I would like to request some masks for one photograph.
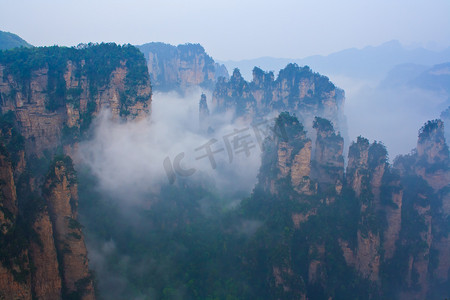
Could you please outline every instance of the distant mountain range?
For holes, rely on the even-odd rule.
[[[330,54],[326,56],[316,55],[300,59],[296,59],[265,57],[254,59],[235,61],[221,61],[227,68],[230,71],[238,67],[245,78],[250,79],[252,75],[253,66],[257,66],[262,69],[276,71],[282,69],[289,63],[294,62],[301,66],[306,65],[310,66],[315,71],[324,74],[345,76],[354,78],[382,80],[388,72],[397,65],[410,63],[419,65],[430,66],[450,61],[450,48],[438,52],[422,48],[408,49],[401,45],[400,41],[394,40],[378,46],[368,46],[362,49],[351,48]]]
[[[7,32],[1,31],[0,32],[0,50],[6,50],[21,47],[32,47],[32,45],[31,45],[21,38],[15,34]]]
[[[383,88],[388,88],[400,86],[405,86],[414,87],[437,92],[444,92],[450,95],[450,62],[434,65],[430,67],[424,65],[412,64],[405,64],[399,65],[390,70],[384,80],[379,84]]]

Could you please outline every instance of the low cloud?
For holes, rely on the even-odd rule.
[[[370,139],[383,142],[387,148],[391,160],[400,154],[406,154],[416,147],[418,131],[426,121],[438,118],[442,110],[449,105],[448,95],[405,86],[398,86],[384,89],[378,86],[378,82],[358,80],[359,79],[340,77],[330,77],[337,85],[345,90],[346,94],[345,113],[348,123],[348,134],[352,142],[360,135]]]
[[[103,111],[96,120],[93,127],[93,138],[80,144],[78,156],[80,162],[88,166],[99,180],[100,189],[116,196],[124,195],[130,201],[139,201],[143,194],[158,193],[161,186],[170,184],[170,174],[175,175],[175,181],[186,179],[199,182],[206,180],[210,181],[221,191],[228,193],[239,191],[251,192],[256,181],[256,177],[260,164],[260,146],[251,127],[240,123],[230,123],[230,119],[224,120],[223,118],[212,120],[215,131],[209,135],[200,132],[198,106],[201,90],[192,90],[183,97],[175,93],[154,94],[153,99],[151,116],[143,121],[122,123],[112,119],[109,111]],[[247,135],[248,151],[236,151],[232,142],[237,129],[240,136]],[[214,166],[207,155],[206,145],[209,144],[213,153]],[[177,171],[176,162],[177,156],[180,163]],[[181,172],[188,169],[187,175]],[[212,99],[208,94],[208,103]]]

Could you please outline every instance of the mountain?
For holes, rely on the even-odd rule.
[[[400,86],[404,86],[409,84],[413,80],[424,72],[430,67],[427,66],[410,63],[406,64],[402,64],[394,66],[387,74],[385,78],[379,83],[382,88],[396,88]]]
[[[94,278],[89,268],[84,236],[78,218],[78,178],[70,155],[74,158],[79,141],[89,136],[89,127],[93,120],[102,110],[109,110],[113,118],[125,121],[142,118],[150,113],[151,88],[145,60],[139,50],[131,46],[118,46],[114,44],[89,44],[77,48],[53,47],[21,48],[0,52],[0,153],[0,189],[2,193],[0,200],[0,242],[1,248],[0,283],[0,299],[95,299]]]
[[[24,40],[18,36],[12,33],[1,31],[0,32],[0,50],[5,50],[22,47],[31,47],[33,46],[29,44]]]
[[[137,46],[144,55],[148,63],[148,68],[152,84],[155,90],[167,91],[176,89],[183,90],[190,86],[198,85],[205,88],[212,88],[217,79],[222,76],[228,79],[228,72],[224,66],[216,63],[206,52],[204,48],[199,44],[187,44],[175,46],[163,43],[154,42]]]
[[[444,63],[432,66],[432,67],[425,70],[415,78],[414,78],[409,82],[411,86],[415,86],[423,89],[438,92],[442,92],[446,93],[450,96],[450,63]]]
[[[264,287],[263,293],[274,299],[347,299],[352,298],[375,299],[440,299],[449,293],[450,258],[447,247],[449,240],[450,195],[448,189],[450,180],[449,151],[443,135],[443,123],[439,120],[430,121],[421,128],[415,153],[397,158],[393,166],[387,163],[387,151],[381,143],[370,143],[367,139],[360,137],[350,145],[347,168],[344,173],[342,138],[335,133],[328,120],[316,119],[314,127],[317,133],[315,153],[312,153],[311,139],[307,138],[302,125],[294,116],[284,113],[278,117],[276,126],[284,126],[286,134],[267,141],[257,184],[251,197],[243,203],[241,216],[263,222],[249,246],[243,259],[249,267],[249,272],[259,280],[257,286]]]
[[[273,72],[265,72],[257,67],[253,68],[253,80],[249,83],[242,77],[239,70],[235,69],[230,80],[221,79],[217,82],[212,99],[212,114],[234,113],[235,117],[248,120],[259,121],[277,112],[288,111],[296,114],[304,124],[311,124],[315,116],[320,116],[331,120],[339,130],[346,131],[345,119],[343,115],[344,91],[336,87],[327,77],[314,72],[308,67],[300,67],[295,64],[289,64],[280,71],[276,79]]]
[[[398,41],[394,40],[378,46],[369,46],[362,49],[350,48],[324,56],[319,55],[298,59],[288,59],[267,57],[249,60],[237,61],[225,61],[221,62],[230,70],[235,68],[239,68],[245,78],[251,78],[251,70],[255,66],[268,70],[276,70],[280,69],[288,63],[294,62],[301,66],[307,65],[313,69],[321,73],[335,76],[337,75],[362,79],[370,79],[381,80],[394,66],[409,63],[430,66],[445,62],[450,61],[450,48],[440,52],[433,51],[422,48],[407,49],[401,45]]]
[[[446,93],[450,96],[450,63],[447,62],[435,65],[429,67],[429,66],[413,64],[403,64],[396,66],[388,72],[387,77],[379,84],[383,88],[391,88],[402,87],[417,88],[437,93]]]

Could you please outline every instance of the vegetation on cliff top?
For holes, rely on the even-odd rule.
[[[421,143],[425,141],[426,139],[430,138],[432,133],[435,132],[441,137],[443,137],[443,130],[439,131],[438,133],[438,129],[443,126],[443,124],[441,120],[429,120],[419,131],[419,142]]]
[[[77,79],[86,78],[89,83],[89,90],[91,98],[96,96],[99,89],[109,84],[112,72],[121,67],[126,67],[127,71],[125,94],[120,98],[125,106],[131,99],[142,100],[137,98],[137,86],[148,83],[149,79],[145,59],[138,49],[130,45],[117,45],[113,43],[85,44],[70,48],[57,46],[47,47],[21,48],[5,51],[0,51],[0,65],[6,66],[3,75],[5,81],[10,74],[21,88],[24,94],[29,94],[29,85],[33,72],[43,69],[48,69],[48,100],[46,104],[47,110],[54,111],[64,105],[66,101],[79,102],[80,89],[67,89],[64,77],[69,61],[76,67],[74,75]]]

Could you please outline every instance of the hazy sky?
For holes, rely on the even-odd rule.
[[[190,42],[200,42],[211,56],[220,60],[254,58],[264,56],[299,58],[316,54],[327,54],[346,48],[380,44],[396,38],[406,45],[419,45],[435,49],[450,47],[450,0],[342,0],[338,1],[312,0],[247,1],[239,0],[214,1],[210,0],[121,1],[115,0],[0,0],[0,30],[16,33],[33,45],[75,45],[81,42],[91,42],[113,41],[119,43],[141,44],[152,41],[160,41],[175,44]]]

